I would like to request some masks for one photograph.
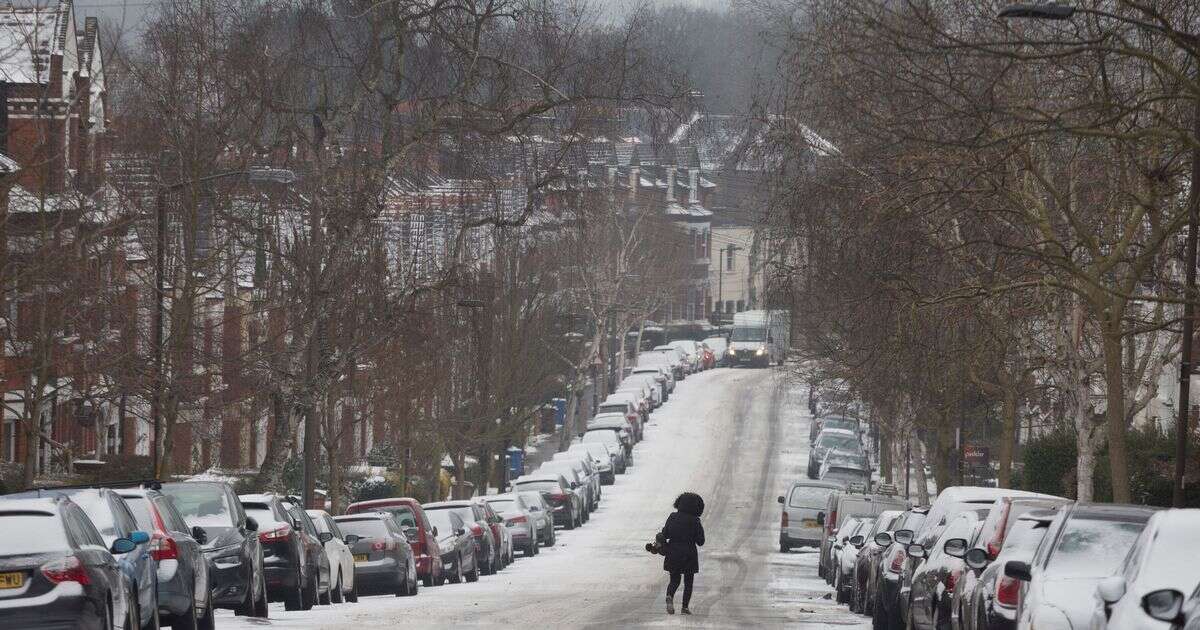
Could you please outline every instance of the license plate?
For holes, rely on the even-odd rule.
[[[818,522],[814,519],[804,519],[800,522],[802,527],[813,528],[818,527]]]
[[[8,573],[0,573],[0,589],[12,589],[22,587],[24,582],[24,572],[10,572]]]
[[[368,554],[354,554],[353,557],[355,563],[363,563],[368,561]]]

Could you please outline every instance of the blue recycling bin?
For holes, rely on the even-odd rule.
[[[508,463],[508,480],[516,479],[524,474],[524,456],[525,454],[523,450],[514,446],[507,449]]]
[[[553,398],[551,401],[555,409],[555,421],[556,427],[561,427],[565,425],[566,405],[566,399],[562,398]]]

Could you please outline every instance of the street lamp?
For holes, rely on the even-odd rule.
[[[1193,96],[1194,104],[1192,150],[1192,169],[1189,188],[1188,215],[1188,228],[1185,257],[1185,292],[1178,391],[1177,429],[1173,497],[1174,507],[1183,507],[1187,449],[1188,424],[1190,412],[1190,382],[1192,371],[1197,255],[1198,225],[1200,217],[1200,194],[1195,183],[1200,181],[1200,94]],[[1176,42],[1187,42],[1182,47],[1196,62],[1200,62],[1197,48],[1200,44],[1200,37],[1147,22],[1095,9],[1075,7],[1058,3],[1012,4],[998,12],[1000,18],[1024,18],[1059,21],[1068,20],[1077,13],[1087,13],[1157,32]]]
[[[153,476],[157,479],[161,474],[160,440],[161,420],[161,401],[163,381],[164,341],[165,289],[164,285],[166,226],[166,197],[168,193],[187,187],[233,177],[243,177],[252,182],[269,182],[291,184],[298,179],[292,170],[272,168],[251,168],[218,173],[169,184],[158,185],[156,193],[155,294],[155,309],[153,315],[154,379],[151,403],[151,414],[152,434],[151,453]]]

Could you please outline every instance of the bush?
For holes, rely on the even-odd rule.
[[[140,455],[122,455],[113,457],[97,468],[94,474],[86,475],[90,480],[96,482],[136,481],[154,478],[152,459],[148,456]]]
[[[400,493],[396,485],[386,478],[377,476],[375,477],[366,477],[356,481],[353,485],[350,494],[351,502],[355,502],[399,496]]]

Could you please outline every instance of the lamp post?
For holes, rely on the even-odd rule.
[[[251,182],[270,182],[288,184],[295,182],[297,178],[294,172],[286,169],[254,168],[217,173],[157,187],[155,204],[156,226],[155,259],[155,307],[153,315],[154,378],[150,406],[152,431],[151,454],[153,475],[157,480],[161,475],[160,436],[161,422],[161,399],[163,386],[165,291],[165,242],[167,237],[166,198],[168,193],[187,187],[233,177],[244,177]]]
[[[1191,170],[1188,204],[1188,232],[1186,237],[1184,307],[1178,389],[1177,431],[1173,493],[1173,506],[1183,507],[1186,466],[1188,427],[1190,412],[1190,380],[1192,374],[1198,231],[1200,220],[1200,197],[1196,182],[1200,182],[1200,94],[1194,94]],[[1162,34],[1178,44],[1200,64],[1200,37],[1140,20],[1100,10],[1055,3],[1010,4],[997,14],[1002,18],[1023,18],[1058,21],[1070,20],[1076,13],[1084,13],[1129,24]],[[1194,75],[1192,79],[1200,79],[1200,75]]]

